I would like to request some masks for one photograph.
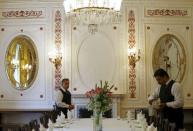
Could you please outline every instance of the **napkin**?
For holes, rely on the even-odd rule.
[[[65,120],[65,116],[63,112],[61,112],[61,119],[64,120]]]
[[[61,116],[58,115],[56,121],[56,123],[61,123]]]
[[[48,124],[49,128],[51,126],[53,126],[53,124],[51,120],[49,119]]]
[[[127,113],[127,119],[130,120],[134,120],[135,118],[135,112],[131,110],[128,110]]]
[[[140,121],[145,119],[145,115],[141,113],[143,112],[141,110],[141,112],[137,114],[137,120]]]
[[[154,127],[153,122],[151,125],[147,127],[147,131],[157,131],[157,129],[158,128]]]
[[[67,114],[68,118],[67,116],[68,119],[72,119],[72,112],[68,110]]]
[[[40,126],[39,130],[42,131],[46,131],[46,129],[40,122]]]

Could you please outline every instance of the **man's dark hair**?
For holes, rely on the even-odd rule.
[[[62,83],[65,81],[69,81],[69,79],[68,78],[64,78],[63,80],[62,78]]]
[[[159,77],[164,77],[165,76],[169,77],[168,73],[163,69],[161,68],[157,70],[156,70],[154,74],[154,77],[161,76]]]

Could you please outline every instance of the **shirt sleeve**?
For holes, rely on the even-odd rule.
[[[63,96],[62,92],[59,90],[57,91],[56,92],[55,98],[56,104],[58,107],[69,108],[69,105],[64,102],[62,102]]]
[[[153,94],[148,97],[148,101],[153,100],[155,100],[159,98],[159,95],[160,87],[158,87],[154,90]]]
[[[183,90],[182,86],[178,83],[174,83],[172,87],[171,92],[174,97],[174,101],[170,102],[167,102],[166,104],[168,107],[177,108],[183,107],[184,103],[184,99]]]

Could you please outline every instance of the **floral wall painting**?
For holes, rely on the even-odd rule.
[[[154,71],[159,68],[162,68],[166,70],[171,78],[179,82],[181,82],[183,79],[185,73],[186,65],[186,60],[185,51],[183,45],[179,39],[174,35],[170,34],[165,34],[159,38],[154,48],[153,53],[153,60],[152,58],[153,69]]]

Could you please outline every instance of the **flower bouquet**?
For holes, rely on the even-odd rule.
[[[95,87],[96,88],[89,91],[86,92],[86,95],[90,100],[87,106],[88,110],[92,110],[93,111],[94,119],[94,124],[96,128],[95,130],[98,131],[102,131],[102,122],[101,124],[102,118],[102,113],[103,113],[108,110],[110,109],[112,102],[112,97],[111,99],[112,94],[111,89],[115,86],[113,85],[110,86],[108,83],[108,81],[106,81],[105,80],[104,85],[102,81],[100,81],[100,85],[98,86],[96,83]]]

